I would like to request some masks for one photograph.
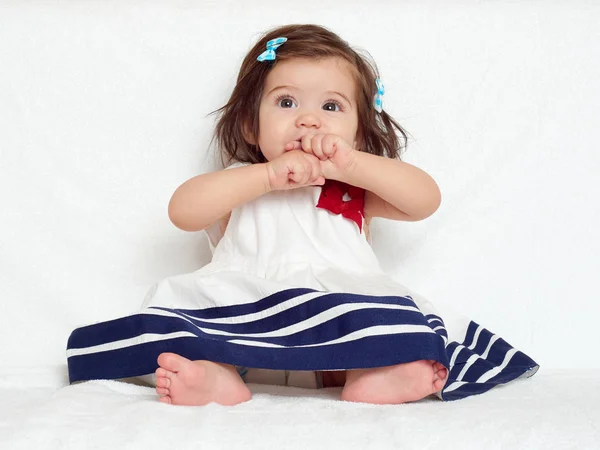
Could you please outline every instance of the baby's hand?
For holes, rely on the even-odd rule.
[[[353,164],[356,150],[339,136],[332,134],[310,134],[304,136],[301,141],[292,141],[285,146],[285,151],[301,150],[318,158],[321,166],[321,172],[325,178],[329,179],[342,180],[344,175],[350,166]]]
[[[324,185],[325,179],[321,173],[320,161],[313,155],[297,150],[295,151],[289,151],[266,163],[270,186],[272,190],[282,190],[314,185]]]

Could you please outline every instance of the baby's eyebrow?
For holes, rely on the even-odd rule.
[[[336,94],[345,99],[348,103],[348,104],[352,105],[352,103],[348,97],[340,92],[336,91],[328,91],[326,92]]]
[[[301,91],[301,89],[291,85],[279,85],[281,86],[277,86],[270,90],[267,95],[269,95],[273,92],[280,89],[292,89]]]

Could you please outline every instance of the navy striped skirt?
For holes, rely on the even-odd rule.
[[[431,360],[439,362],[449,369],[448,381],[438,396],[444,400],[453,400],[485,392],[495,386],[535,374],[538,368],[537,363],[498,336],[472,321],[466,321],[459,340],[450,337],[442,316],[421,310],[411,296],[377,296],[337,292],[323,292],[312,289],[294,288],[281,290],[250,303],[185,309],[159,306],[146,307],[132,315],[79,328],[70,335],[67,347],[68,369],[71,382],[95,379],[119,379],[151,374],[157,369],[157,357],[164,352],[173,352],[192,360],[206,360],[253,368],[314,371],[343,370],[388,366],[420,360]]]

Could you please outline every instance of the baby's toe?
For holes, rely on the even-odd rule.
[[[445,382],[447,380],[448,376],[448,370],[444,367],[442,367],[437,373],[440,380],[444,381]]]
[[[448,370],[441,364],[436,362],[433,366],[433,386],[434,392],[439,392],[443,388],[446,383],[448,375]]]
[[[442,390],[446,382],[446,380],[444,379],[437,379],[433,381],[433,391],[434,393],[438,392]]]
[[[157,394],[160,396],[170,395],[169,394],[170,392],[168,388],[161,387],[157,387],[156,390]]]
[[[165,369],[161,367],[160,367],[156,369],[155,374],[156,378],[163,378],[168,377],[168,376],[170,372]]]
[[[447,369],[442,364],[438,362],[433,362],[433,367],[434,377],[441,378],[439,379],[444,379],[447,375]]]
[[[159,398],[159,400],[160,402],[168,404],[172,404],[172,400],[171,400],[170,396],[166,395]]]
[[[156,387],[165,388],[169,388],[171,384],[171,382],[170,378],[166,377],[157,377],[156,380]]]

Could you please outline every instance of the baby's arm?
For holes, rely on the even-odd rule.
[[[232,210],[273,190],[291,189],[314,185],[322,185],[325,181],[320,172],[319,159],[300,151],[289,151],[264,164],[257,164],[199,175],[183,183],[174,193],[169,204],[169,216],[174,225],[185,231],[198,231],[204,229],[221,218],[225,225]]]
[[[437,210],[441,201],[440,191],[435,181],[424,171],[410,164],[394,159],[387,158],[357,151],[353,163],[345,172],[342,181],[355,186],[361,187],[367,191],[365,198],[365,217],[383,217],[396,220],[415,221],[427,218]]]
[[[202,230],[221,218],[229,214],[231,210],[270,191],[269,176],[264,164],[253,164],[248,166],[202,174],[190,179],[177,188],[170,200],[168,209],[169,217],[175,226],[186,231],[197,231]]]
[[[365,218],[382,217],[398,220],[413,221],[421,220],[433,214],[440,205],[441,195],[437,184],[426,172],[412,165],[396,160],[358,151],[337,135],[317,133],[304,136],[301,142],[294,141],[286,144],[285,151],[293,151],[299,149],[319,159],[322,173],[325,178],[337,180],[365,189]]]

